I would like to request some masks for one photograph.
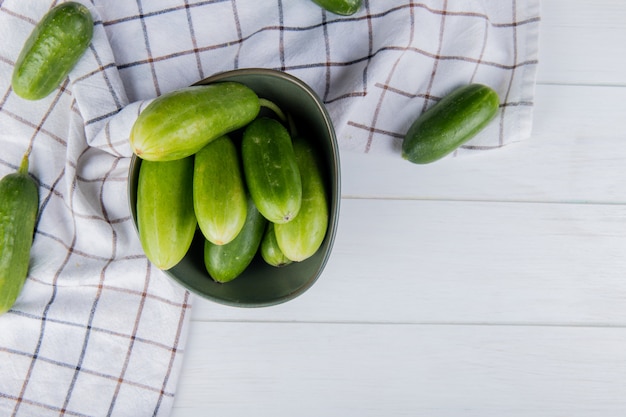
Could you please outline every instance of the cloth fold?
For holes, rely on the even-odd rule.
[[[498,119],[454,155],[469,154],[497,148],[530,136],[538,44],[539,0],[410,1],[406,0],[365,1],[360,12],[343,18],[326,12],[309,0],[150,0],[81,0],[92,12],[96,24],[91,45],[64,83],[47,98],[32,103],[20,98],[9,88],[13,67],[22,46],[34,26],[56,1],[0,1],[0,165],[0,176],[15,171],[26,149],[31,149],[31,173],[39,184],[40,208],[27,282],[14,308],[0,318],[0,414],[11,416],[129,416],[168,415],[173,405],[191,314],[192,296],[147,262],[133,227],[127,200],[127,175],[131,153],[128,141],[131,126],[144,105],[159,95],[186,86],[215,73],[244,67],[266,67],[288,72],[309,84],[326,103],[337,132],[341,152],[358,152],[399,159],[402,137],[414,119],[446,93],[463,83],[478,82],[492,86],[502,98]]]

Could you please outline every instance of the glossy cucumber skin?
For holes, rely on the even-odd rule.
[[[22,289],[28,273],[31,246],[33,241],[35,225],[38,212],[38,188],[34,181],[28,174],[28,156],[25,156],[18,172],[8,174],[0,180],[0,315],[9,310],[14,304]]]
[[[492,88],[481,84],[470,84],[459,88],[447,95],[416,119],[407,132],[402,145],[402,158],[417,164],[425,164],[433,162],[449,154],[476,135],[496,116],[499,106],[499,96]]]
[[[180,159],[194,154],[215,139],[250,123],[257,115],[260,109],[259,99],[254,91],[242,84],[234,82],[222,82],[214,84],[187,87],[161,95],[155,99],[140,113],[131,130],[130,143],[134,153],[142,159],[156,161],[164,161]]]
[[[356,13],[360,8],[362,4],[362,0],[311,0],[315,3],[325,9],[335,14],[347,16]]]
[[[137,226],[140,240],[144,251],[149,260],[158,268],[164,270],[170,269],[182,260],[191,245],[197,225],[193,204],[193,158],[189,157],[173,161],[160,162],[142,161],[140,168],[137,189]]]
[[[233,240],[242,229],[246,219],[247,211],[247,198],[239,155],[234,143],[228,136],[222,136],[202,148],[194,157],[193,197],[195,214],[200,228],[206,239],[217,245],[223,245]]]
[[[270,221],[274,223],[285,223],[291,221],[298,213],[302,199],[302,184],[291,138],[286,128],[277,120],[265,117],[261,117],[253,121],[244,131],[242,143],[242,156],[245,179],[250,193],[259,211]]]
[[[289,223],[281,224],[275,224],[274,228],[278,245],[285,256],[292,261],[300,262],[310,257],[319,249],[327,232],[329,220],[329,209],[321,162],[315,150],[310,142],[301,138],[296,138],[293,143],[298,166],[302,177],[302,203],[299,214]]]
[[[261,243],[260,253],[265,262],[274,267],[283,267],[293,262],[285,256],[278,245],[274,229],[275,225],[269,221]]]
[[[205,266],[209,274],[215,281],[223,283],[231,281],[239,276],[248,266],[254,258],[259,248],[268,221],[263,217],[257,209],[252,199],[248,197],[247,214],[245,225],[237,236],[237,237],[227,244],[223,245],[215,245],[205,239],[204,256]]]
[[[12,88],[20,97],[31,100],[38,100],[47,96],[60,85],[63,80],[73,68],[88,47],[93,35],[93,20],[90,12],[84,5],[74,2],[66,2],[52,8],[35,27],[26,41],[16,62],[12,77]]]

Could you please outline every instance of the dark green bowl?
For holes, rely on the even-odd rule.
[[[272,101],[292,116],[299,132],[314,140],[325,164],[330,210],[328,231],[321,247],[315,255],[304,261],[277,268],[266,264],[258,254],[242,275],[230,282],[222,284],[214,281],[206,271],[203,258],[203,236],[198,232],[190,250],[179,264],[165,272],[168,276],[193,293],[204,298],[227,305],[243,307],[257,307],[275,305],[288,301],[300,295],[312,286],[322,273],[331,253],[337,229],[341,196],[340,161],[337,140],[332,122],[325,107],[315,92],[306,84],[292,75],[275,70],[250,68],[230,71],[214,75],[197,83],[197,85],[228,81],[235,81],[246,85],[252,89],[261,97]],[[131,213],[136,227],[136,195],[138,176],[141,159],[133,155],[129,170],[128,194]]]

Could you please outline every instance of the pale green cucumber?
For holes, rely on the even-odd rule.
[[[227,136],[222,136],[202,148],[195,156],[193,186],[193,192],[194,210],[200,229],[207,240],[216,245],[222,245],[230,242],[239,234],[245,222],[247,213],[247,197],[238,152],[232,140]]]
[[[258,115],[260,108],[259,99],[255,92],[243,84],[232,82],[222,82],[213,84],[188,87],[164,94],[151,101],[139,115],[132,128],[130,136],[130,143],[134,153],[142,159],[160,161],[180,159],[194,154],[215,139],[247,125]]]
[[[204,256],[205,266],[209,274],[215,281],[223,283],[231,281],[241,275],[253,260],[259,248],[268,221],[263,217],[257,209],[252,199],[249,196],[247,204],[247,216],[244,226],[238,235],[229,243],[222,245],[215,245],[205,239]]]
[[[159,269],[168,270],[180,262],[187,252],[192,242],[197,225],[193,204],[193,157],[189,157],[178,160],[158,162],[150,161],[141,161],[137,189],[137,226],[140,239],[143,249],[148,259]]]
[[[9,310],[14,304],[21,292],[28,273],[31,247],[33,240],[38,208],[38,187],[28,173],[28,153],[23,158],[20,166],[17,172],[6,175],[0,181],[0,315]]]
[[[250,193],[259,211],[270,221],[274,223],[285,223],[291,221],[298,213],[302,199],[302,183],[290,135],[286,128],[277,120],[265,117],[259,117],[247,126],[243,134],[242,147],[242,156],[245,179]]]
[[[267,227],[260,248],[261,255],[265,262],[272,266],[279,267],[285,266],[293,262],[285,256],[278,245],[274,229],[274,224],[270,222]]]
[[[275,224],[274,229],[278,245],[284,255],[290,260],[300,262],[315,254],[323,242],[328,228],[329,218],[329,209],[324,180],[323,167],[318,155],[310,142],[302,138],[296,138],[293,143],[294,151],[302,179],[302,203],[299,213],[292,221],[282,224]]]
[[[20,97],[31,100],[39,100],[49,95],[54,89],[58,87],[80,59],[89,45],[93,35],[93,20],[88,8],[77,2],[65,2],[52,8],[35,27],[24,44],[15,65],[12,77],[12,88]]]

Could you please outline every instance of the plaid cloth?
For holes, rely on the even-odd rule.
[[[63,84],[47,98],[32,103],[18,97],[10,88],[11,74],[22,44],[37,22],[56,2],[45,0],[0,0],[0,176],[15,170],[25,150],[31,149],[31,173],[40,186],[40,209],[27,282],[14,308],[0,318],[0,414],[8,416],[167,416],[172,406],[184,351],[192,297],[149,264],[143,254],[131,222],[126,196],[126,179],[129,162],[128,132],[142,105],[162,93],[184,87],[214,73],[242,67],[267,67],[289,72],[310,84],[328,106],[342,150],[399,157],[399,148],[404,132],[418,115],[453,88],[472,81],[492,85],[501,95],[501,110],[496,123],[458,151],[464,154],[498,147],[528,137],[531,128],[539,19],[539,0],[410,1],[406,0],[364,1],[364,8],[352,17],[341,17],[325,12],[308,0],[105,0],[84,1],[92,13],[96,24],[92,44]]]

